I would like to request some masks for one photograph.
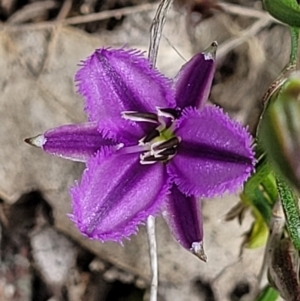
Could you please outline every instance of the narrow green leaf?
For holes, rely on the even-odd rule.
[[[264,156],[262,156],[256,166],[256,171],[245,184],[244,189],[242,196],[242,199],[245,204],[251,207],[252,206],[258,210],[267,224],[268,224],[271,216],[272,205],[271,207],[270,203],[270,197],[267,192],[263,190],[263,186],[262,183],[267,183],[267,178],[271,173],[270,167]]]
[[[269,175],[264,178],[261,184],[263,188],[263,189],[266,193],[266,197],[269,203],[272,205],[276,202],[278,195],[277,186],[275,177],[273,173],[270,173]]]
[[[279,295],[277,291],[270,286],[268,284],[262,291],[259,296],[255,301],[276,301],[278,299]]]
[[[295,249],[300,250],[300,214],[298,200],[296,196],[293,193],[290,188],[283,180],[278,177],[277,180],[278,191],[282,204],[286,219],[286,224],[288,232]]]
[[[269,229],[267,225],[259,211],[254,208],[252,211],[255,219],[254,223],[253,223],[249,234],[247,238],[246,239],[244,246],[251,249],[258,248],[264,246],[267,242],[269,233]]]

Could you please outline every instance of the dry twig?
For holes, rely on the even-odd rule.
[[[66,19],[67,16],[72,7],[72,0],[65,0],[56,19],[58,21],[60,21]]]
[[[74,25],[87,23],[104,20],[113,17],[119,18],[117,17],[133,14],[154,10],[157,6],[157,3],[153,3],[151,4],[144,4],[131,7],[127,7],[123,8],[106,11],[91,14],[87,15],[73,17],[58,21],[51,21],[29,24],[22,24],[22,26],[15,24],[0,24],[1,26],[9,30],[19,30],[42,29],[47,29],[59,25]]]
[[[17,11],[8,18],[7,23],[11,25],[15,25],[26,22],[32,19],[39,17],[45,13],[46,12],[50,10],[58,7],[58,3],[56,1],[50,0],[46,0],[48,1],[40,1],[28,4],[23,7],[19,10]],[[33,25],[35,24],[37,23],[33,23]]]

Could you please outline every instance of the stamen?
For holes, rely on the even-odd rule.
[[[166,117],[167,118],[171,118],[172,120],[176,119],[180,117],[180,111],[176,109],[170,108],[156,108],[158,112],[158,116]]]
[[[176,127],[173,122],[181,113],[180,109],[164,108],[157,108],[157,114],[146,112],[126,111],[122,112],[122,117],[125,119],[137,122],[148,122],[156,124],[158,126],[149,132],[146,136],[139,140],[137,146],[124,147],[117,152],[122,153],[140,153],[140,164],[153,164],[157,162],[167,162],[176,155],[178,145],[181,141],[180,137],[175,137],[168,138],[173,135],[173,131],[172,127]]]
[[[152,149],[155,151],[167,149],[175,147],[177,147],[177,146],[180,142],[180,138],[178,137],[172,137],[172,138],[168,140],[158,144],[154,145],[153,145]]]
[[[154,155],[146,156],[143,155],[143,153],[140,157],[140,163],[145,165],[146,164],[154,164],[154,163],[168,160],[168,156],[164,156],[156,157]]]
[[[139,141],[142,143],[147,143],[149,142],[160,135],[160,133],[158,129],[155,129],[148,134],[142,139]]]
[[[175,155],[177,151],[176,148],[168,148],[170,149],[166,149],[159,153],[160,156],[171,156]]]
[[[147,151],[145,152],[149,151],[149,145],[135,145],[133,146],[123,147],[119,149],[118,148],[118,153],[121,154],[139,153],[143,152]]]
[[[123,111],[121,117],[127,120],[129,120],[139,122],[147,122],[157,124],[159,123],[157,114],[145,112],[126,111]]]

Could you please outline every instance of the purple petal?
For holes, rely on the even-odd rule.
[[[182,117],[178,121],[176,133],[182,140],[178,148],[178,152],[168,165],[168,171],[174,181],[182,192],[188,195],[193,195],[201,197],[210,197],[222,194],[227,191],[234,192],[250,175],[253,170],[253,166],[255,162],[253,152],[251,148],[251,137],[243,127],[237,122],[231,120],[227,114],[226,116],[220,108],[212,107],[205,107],[200,113],[198,110],[190,108],[183,111]]]
[[[133,122],[128,120],[124,120],[120,118],[102,118],[98,123],[98,130],[101,134],[105,138],[109,139],[123,143],[127,146],[137,145],[139,140],[146,135],[145,129],[148,129],[149,132],[154,127],[157,127],[151,124],[141,127],[137,122]]]
[[[148,60],[143,56],[141,52],[135,50],[113,49],[107,49],[103,48],[98,50],[83,62],[82,67],[77,73],[75,78],[78,82],[79,92],[86,98],[86,104],[85,108],[90,120],[95,121],[108,116],[114,118],[119,118],[122,111],[156,112],[156,106],[161,107],[175,107],[174,94],[172,90],[170,81],[166,78],[156,69],[152,69]]]
[[[93,239],[119,241],[137,232],[137,228],[138,224],[143,223],[149,215],[156,214],[166,196],[168,189],[166,169],[163,164],[141,165],[137,154],[123,155],[118,155],[114,154],[107,157],[103,153],[99,153],[94,157],[90,158],[80,184],[76,184],[71,191],[73,202],[73,215],[71,218],[76,224],[80,231],[88,237]]]
[[[206,257],[203,251],[203,227],[201,211],[201,206],[200,199],[198,202],[195,197],[188,197],[181,193],[181,192],[176,185],[173,185],[171,192],[164,206],[163,214],[173,234],[177,240],[183,247],[192,252],[196,255],[202,260],[206,261]]]
[[[89,157],[93,155],[98,151],[104,146],[110,146],[118,144],[111,139],[106,139],[98,132],[96,123],[85,123],[83,124],[73,124],[61,126],[50,130],[46,131],[43,136],[43,141],[41,147],[48,153],[58,156],[76,161],[80,161],[85,162]]]
[[[190,106],[198,108],[204,105],[208,98],[210,91],[214,74],[215,68],[215,59],[214,54],[216,50],[216,46],[212,45],[210,51],[197,54],[189,61],[183,66],[175,78],[174,84],[176,91],[176,95],[175,95],[177,106],[183,109],[184,108]]]

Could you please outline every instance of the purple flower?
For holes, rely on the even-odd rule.
[[[150,63],[139,51],[119,49],[99,49],[83,62],[81,68],[76,75],[79,92],[85,99],[85,109],[89,119],[88,123],[62,126],[48,131],[36,137],[27,139],[29,143],[43,148],[46,152],[73,160],[87,162],[81,181],[71,189],[73,204],[73,213],[71,218],[83,234],[92,239],[120,241],[137,232],[137,226],[145,221],[148,216],[162,212],[177,240],[186,248],[203,258],[202,240],[203,236],[200,202],[196,198],[212,197],[227,192],[234,192],[249,176],[253,170],[254,156],[251,147],[251,137],[239,123],[231,120],[221,109],[214,106],[205,105],[210,91],[214,72],[216,43],[208,51],[198,54],[183,66],[173,81],[169,80],[156,69],[152,69]]]

